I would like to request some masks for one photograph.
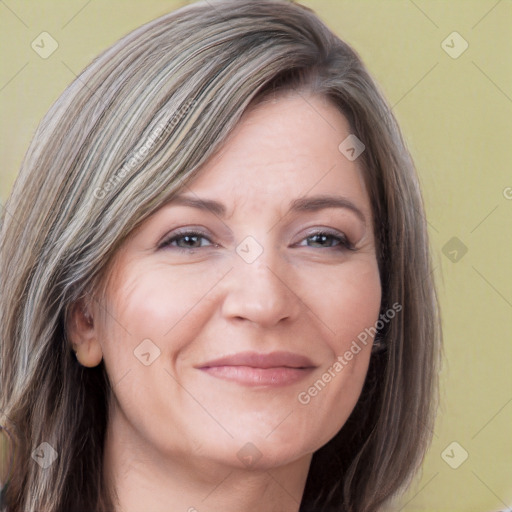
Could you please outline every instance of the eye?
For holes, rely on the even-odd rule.
[[[214,245],[208,237],[203,233],[199,231],[189,231],[191,230],[174,233],[160,244],[159,248],[164,248],[168,247],[180,250],[191,250],[196,249],[210,245]],[[205,240],[210,243],[205,245],[201,241]]]
[[[216,246],[204,232],[192,230],[186,230],[179,232],[175,232],[167,238],[159,245],[159,249],[164,248],[169,248],[184,251],[190,251],[211,246]],[[307,247],[317,248],[345,250],[355,250],[354,246],[347,238],[344,234],[336,232],[331,232],[327,230],[324,230],[312,233],[304,239]],[[305,246],[301,242],[298,246]],[[205,241],[208,243],[203,243]]]
[[[311,240],[313,245],[307,244],[308,247],[316,247],[329,249],[348,250],[355,250],[355,246],[350,242],[344,234],[336,232],[331,232],[327,230],[323,230],[311,234],[303,240],[307,242]],[[303,246],[303,243],[298,245]]]

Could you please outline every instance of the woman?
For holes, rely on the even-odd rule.
[[[177,510],[378,511],[410,481],[428,446],[434,419],[440,328],[421,194],[414,168],[392,113],[356,54],[307,8],[281,0],[239,1],[189,5],[137,29],[101,55],[71,84],[43,120],[30,147],[1,220],[1,423],[13,457],[3,494],[5,510],[27,512]]]

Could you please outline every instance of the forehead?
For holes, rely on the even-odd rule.
[[[339,110],[324,97],[290,93],[271,98],[250,108],[243,116],[226,142],[216,155],[206,164],[186,188],[199,196],[220,198],[224,203],[243,204],[249,202],[252,197],[264,202],[280,202],[305,195],[341,193],[361,202],[367,202],[362,169],[357,160],[351,161],[340,151],[339,146],[350,134],[349,123]]]

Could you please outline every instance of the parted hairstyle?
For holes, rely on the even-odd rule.
[[[355,51],[332,32],[310,9],[288,0],[218,0],[187,5],[138,28],[100,55],[72,82],[43,119],[34,136],[0,220],[0,415],[4,469],[3,507],[10,512],[111,512],[114,505],[101,468],[111,389],[103,362],[93,369],[78,364],[65,333],[71,304],[102,289],[109,263],[130,232],[198,174],[202,165],[219,150],[248,107],[278,92],[312,93],[328,99],[348,120],[351,132],[366,145],[358,159],[372,206],[378,263],[382,288],[382,313],[397,303],[403,310],[376,335],[383,350],[373,352],[364,388],[352,414],[334,438],[313,454],[300,511],[370,512],[378,510],[406,486],[420,466],[430,441],[437,404],[437,377],[442,334],[423,205],[417,174],[392,111]],[[30,455],[44,441],[58,452],[58,461],[44,469]]]

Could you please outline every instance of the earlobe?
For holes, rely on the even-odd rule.
[[[100,364],[103,356],[101,346],[98,339],[97,331],[91,311],[82,301],[78,301],[71,306],[66,327],[68,339],[72,347],[78,361],[82,366],[89,367],[94,367]]]
[[[82,345],[75,350],[76,357],[78,361],[82,366],[89,367],[93,367],[97,366],[101,363],[103,356],[101,346],[97,342],[90,344]]]

